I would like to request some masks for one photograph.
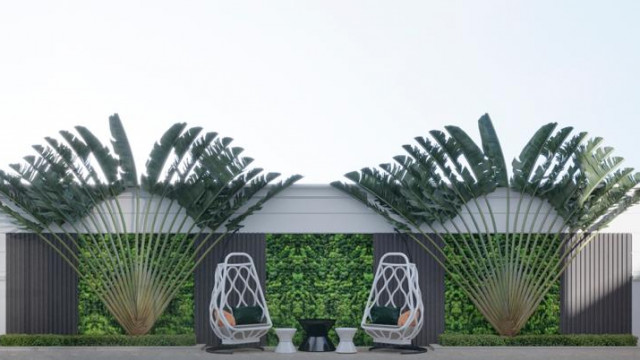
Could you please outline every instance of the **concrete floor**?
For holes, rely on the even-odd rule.
[[[292,360],[371,359],[402,359],[406,360],[415,359],[479,360],[484,359],[511,360],[534,360],[538,359],[569,360],[598,359],[625,360],[629,359],[640,360],[640,348],[636,347],[436,347],[434,351],[416,355],[401,355],[388,352],[369,352],[363,349],[357,354],[344,355],[335,353],[305,353],[301,352],[286,355],[273,353],[271,349],[264,352],[241,352],[230,355],[215,355],[204,352],[198,347],[160,347],[156,348],[124,347],[38,347],[32,348],[0,347],[0,360],[123,360],[127,359],[144,360],[174,360],[187,359],[191,360],[204,359],[255,360],[288,359]]]

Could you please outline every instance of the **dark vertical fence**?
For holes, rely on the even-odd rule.
[[[77,330],[78,315],[77,276],[70,266],[48,245],[35,234],[23,233],[8,233],[6,237],[7,243],[7,320],[6,324],[7,333],[33,333],[76,334]]]
[[[263,290],[265,289],[266,271],[266,234],[249,234],[237,233],[229,236],[216,246],[206,257],[198,267],[195,272],[195,327],[196,339],[199,344],[215,345],[219,344],[219,340],[214,334],[210,327],[209,318],[209,311],[210,297],[214,282],[214,274],[217,264],[222,261],[227,254],[231,252],[246,252],[253,258]]]
[[[78,317],[77,277],[71,268],[54,250],[35,234],[9,233],[7,239],[7,333],[47,333],[70,334],[76,333]],[[631,234],[600,234],[577,257],[562,278],[561,295],[561,332],[566,333],[631,333]],[[397,234],[374,234],[374,250],[375,264],[384,253],[394,251],[407,253],[418,268],[425,309],[425,323],[422,331],[416,339],[416,344],[423,345],[436,342],[438,335],[444,331],[444,272],[425,250],[412,240]],[[236,234],[223,241],[208,255],[195,272],[195,330],[198,343],[215,344],[217,340],[209,327],[208,310],[215,268],[227,253],[234,251],[247,252],[253,257],[263,286],[265,286],[266,262],[265,234]]]
[[[603,233],[594,238],[576,258],[573,263],[569,266],[562,279],[561,294],[561,320],[560,327],[562,333],[631,333],[631,307],[632,275],[631,252],[631,234],[609,234]]]
[[[419,282],[422,294],[424,306],[424,325],[422,330],[413,342],[417,345],[425,345],[437,343],[438,335],[444,331],[445,325],[444,313],[445,309],[444,298],[444,271],[430,255],[418,244],[413,240],[403,235],[388,233],[380,233],[373,236],[374,246],[374,273],[376,269],[379,260],[386,252],[401,252],[407,254],[411,262],[415,263],[418,269],[419,275]],[[423,241],[425,245],[432,249],[434,247],[427,241]]]

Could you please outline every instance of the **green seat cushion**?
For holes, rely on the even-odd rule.
[[[262,322],[263,311],[260,306],[240,306],[242,307],[232,308],[233,315],[236,321],[236,325],[240,325],[257,324]]]
[[[393,325],[397,325],[398,320],[400,313],[400,308],[384,306],[373,306],[370,311],[370,316],[372,323],[376,324]]]

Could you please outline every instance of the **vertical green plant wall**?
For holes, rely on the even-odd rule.
[[[373,244],[371,235],[351,234],[286,234],[282,235],[267,235],[267,274],[266,295],[274,327],[295,327],[300,330],[297,318],[336,318],[336,326],[359,327],[363,310],[373,278]],[[496,332],[448,274],[445,280],[445,332],[473,334],[492,334]],[[79,334],[123,334],[122,328],[90,289],[90,285],[86,279],[79,279]],[[181,287],[179,293],[151,330],[151,334],[185,334],[194,332],[194,292],[193,278]],[[559,283],[552,288],[523,330],[521,334],[554,334],[559,332],[559,313],[560,301]],[[371,345],[371,339],[359,329],[355,339],[357,345]],[[267,338],[270,345],[277,345],[277,338],[272,331]],[[448,258],[455,259],[456,255],[452,248],[445,248]],[[298,331],[294,341],[301,342],[302,332]],[[332,333],[333,340],[337,341],[337,337]],[[496,238],[496,248],[500,239]]]
[[[79,283],[79,317],[78,332],[82,334],[101,335],[124,334],[124,331],[115,319],[107,310],[104,305],[91,291],[86,281],[82,279]],[[193,293],[194,287],[193,280],[189,279],[182,287],[179,293],[171,302],[165,311],[160,317],[150,332],[150,334],[165,334],[169,335],[180,334],[190,334],[194,333],[194,302]]]
[[[470,334],[498,334],[495,330],[474,305],[468,297],[452,280],[448,274],[445,279],[445,332],[449,333]],[[560,287],[558,282],[550,290],[521,332],[522,335],[533,334],[559,334],[560,308]]]
[[[302,332],[297,320],[301,318],[327,318],[336,319],[336,327],[359,327],[373,277],[373,244],[371,235],[351,234],[285,234],[281,235],[267,235],[267,269],[266,296],[274,327],[294,327],[298,328],[294,342],[300,344]],[[369,345],[372,339],[359,330],[354,339],[356,345]],[[278,340],[272,331],[268,338],[269,345],[275,345]],[[333,341],[338,341],[333,329],[330,335]]]
[[[496,334],[495,330],[473,304],[467,295],[452,280],[448,274],[445,279],[445,332],[449,333],[470,334]],[[553,286],[536,311],[531,317],[521,332],[522,335],[533,334],[560,334],[560,283]]]
[[[460,287],[453,277],[462,275],[448,273],[445,278],[445,331],[449,333],[472,334],[498,334],[495,330]],[[521,331],[520,334],[558,334],[560,318],[560,285],[558,280],[545,296],[536,310]],[[504,252],[507,242],[504,234],[496,234],[492,237],[489,249],[489,257],[499,257],[500,251]],[[453,262],[465,260],[460,253],[461,249],[473,250],[467,247],[456,247],[446,246],[444,250],[447,260]],[[539,255],[536,253],[548,250],[549,246],[538,245],[527,253],[523,252],[519,255],[525,258]],[[449,241],[464,241],[461,236],[466,236],[466,242],[472,241],[469,235],[456,235],[457,239]],[[490,258],[477,259],[478,263],[473,266],[477,268]],[[545,265],[556,260],[552,257]],[[538,236],[532,233],[533,237]]]
[[[88,278],[79,278],[78,289],[78,311],[79,317],[78,330],[79,334],[101,335],[124,334],[124,330],[113,316],[106,308],[104,304],[91,289],[97,284],[91,284]],[[191,276],[181,287],[177,295],[171,302],[152,328],[149,334],[164,334],[168,335],[181,334],[194,334],[194,280]],[[184,241],[181,248],[176,247],[168,256],[174,257],[186,252],[191,245],[190,241]],[[79,258],[82,260],[91,255],[85,242],[82,238],[78,241],[81,251],[88,252]],[[94,248],[93,256],[107,260],[109,253],[105,251],[98,251]],[[182,241],[183,235],[168,237],[169,241]],[[78,269],[82,270],[88,265],[81,261]],[[129,234],[129,243],[133,244],[135,235]],[[135,255],[135,250],[132,245],[128,256]]]

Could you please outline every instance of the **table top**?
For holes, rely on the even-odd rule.
[[[334,329],[337,331],[357,331],[357,328],[353,327],[338,327]]]

